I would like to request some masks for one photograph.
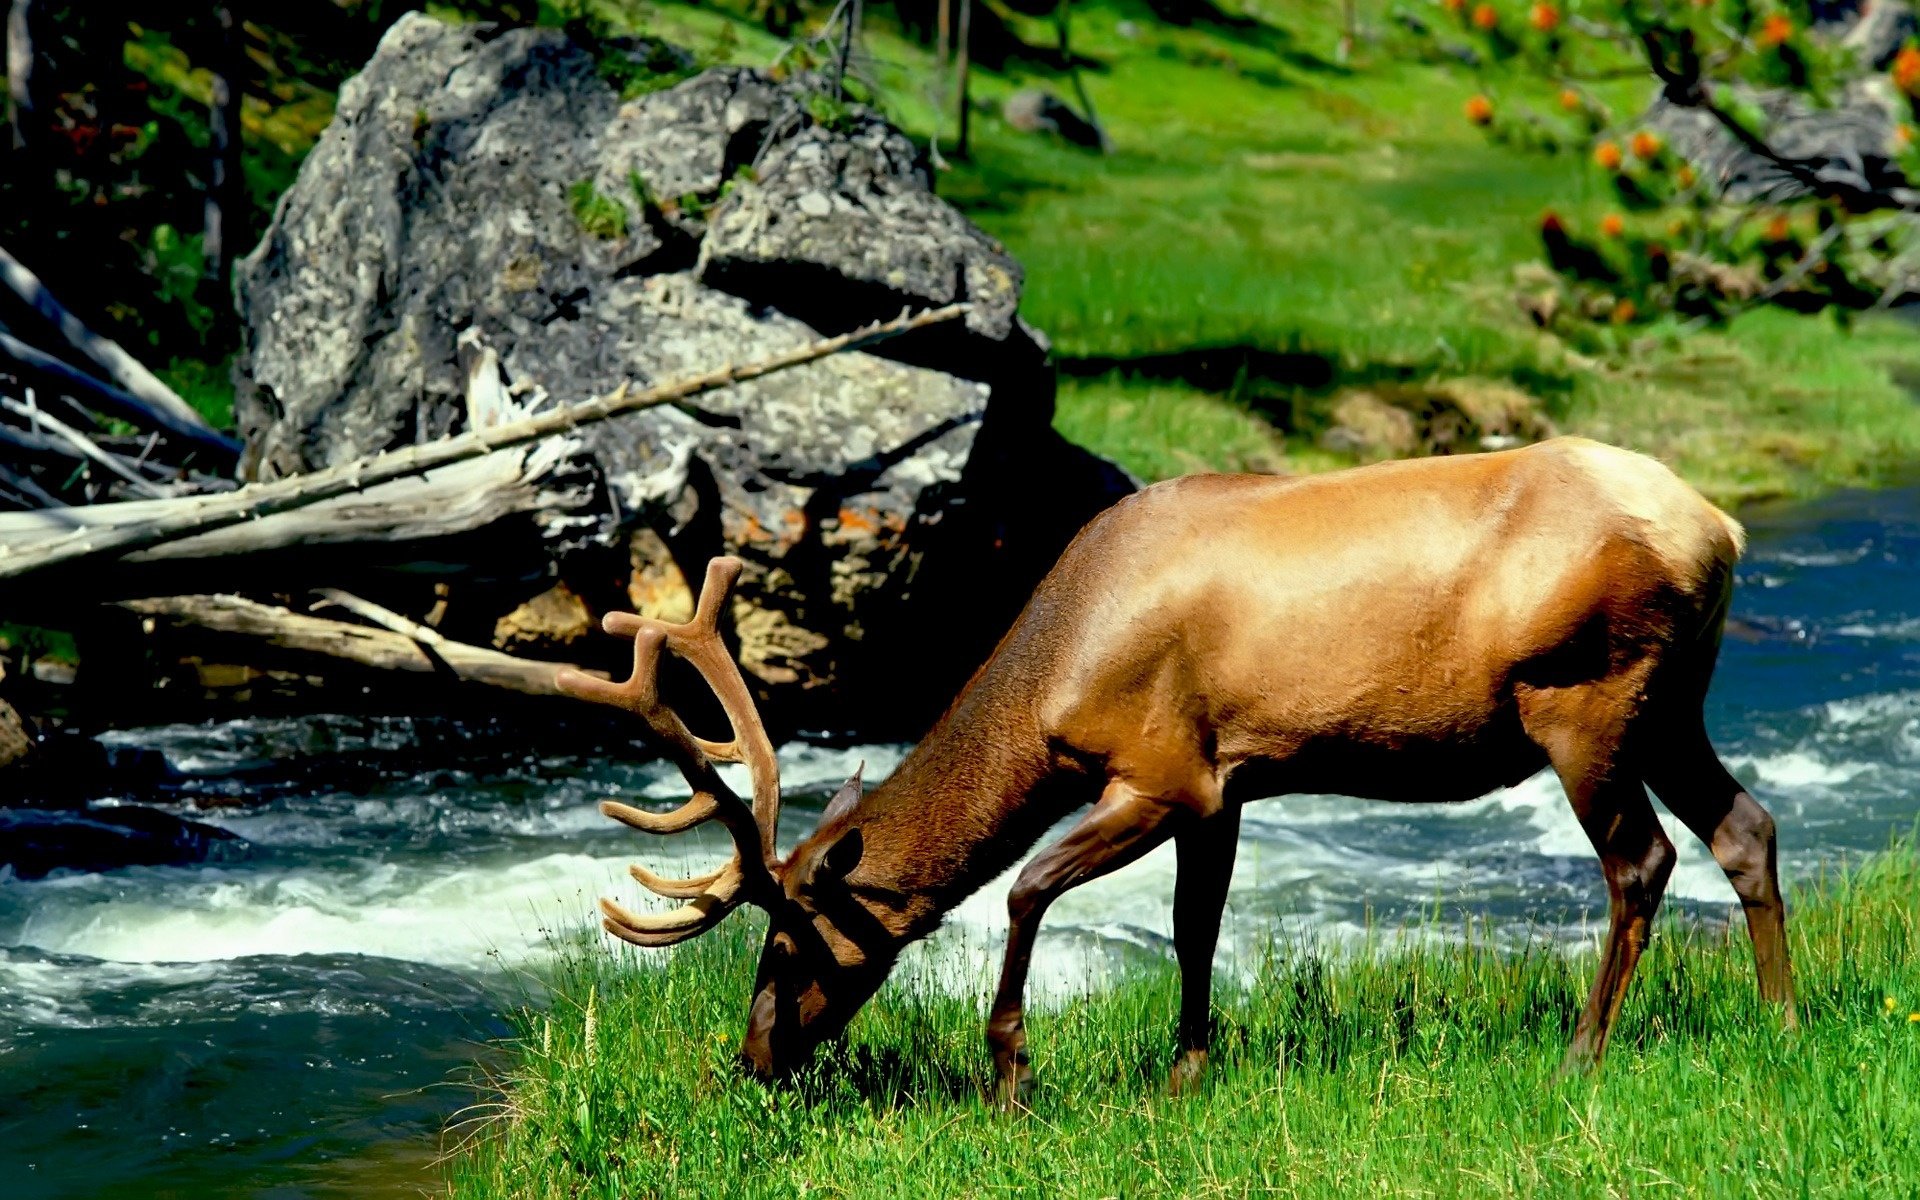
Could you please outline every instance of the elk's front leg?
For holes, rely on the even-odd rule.
[[[1236,853],[1241,809],[1234,805],[1180,830],[1175,837],[1177,872],[1173,911],[1174,943],[1181,974],[1181,1004],[1178,1033],[1179,1049],[1169,1080],[1170,1091],[1177,1095],[1196,1087],[1205,1071],[1211,1034],[1211,1005],[1212,965]]]
[[[1026,1105],[1033,1079],[1024,1029],[1023,995],[1035,937],[1046,908],[1066,890],[1135,861],[1169,836],[1164,822],[1171,813],[1182,810],[1180,803],[1144,794],[1120,779],[1110,781],[1098,802],[1065,837],[1026,864],[1007,897],[1010,921],[1003,971],[986,1030],[996,1069],[996,1102],[1003,1110]]]

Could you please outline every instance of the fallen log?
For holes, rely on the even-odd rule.
[[[562,664],[525,659],[433,635],[430,640],[378,628],[306,615],[233,595],[195,595],[122,601],[120,606],[140,615],[263,643],[277,649],[347,661],[375,669],[450,676],[461,681],[537,696],[560,696],[553,679]],[[394,622],[412,626],[405,618],[353,597],[361,609],[376,609]],[[587,672],[605,678],[605,672]]]
[[[588,483],[560,478],[557,469],[565,460],[564,447],[545,454],[522,446],[370,487],[365,490],[149,546],[122,556],[126,563],[212,561],[302,546],[341,544],[394,544],[431,540],[478,529],[518,513],[576,510],[590,501]],[[209,497],[190,496],[0,514],[0,549],[22,552],[88,533],[110,536],[120,530],[168,521],[204,502]]]
[[[706,416],[686,402],[692,397],[882,341],[964,315],[971,306],[959,303],[874,325],[841,336],[812,342],[741,367],[731,365],[633,394],[622,388],[608,395],[482,429],[275,482],[250,485],[228,493],[187,498],[134,520],[94,520],[101,506],[50,510],[30,515],[66,525],[65,534],[18,544],[0,532],[0,580],[12,581],[45,569],[126,557],[152,547],[306,507],[381,484],[553,437],[587,424],[647,408],[673,404]],[[16,584],[0,589],[3,601]]]
[[[43,317],[73,349],[86,357],[126,396],[165,427],[186,437],[210,436],[236,450],[234,442],[217,433],[203,416],[114,341],[93,332],[62,304],[30,270],[0,246],[0,281]]]

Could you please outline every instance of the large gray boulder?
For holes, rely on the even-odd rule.
[[[236,408],[252,477],[279,478],[461,430],[467,418],[463,363],[488,350],[522,402],[566,401],[753,359],[912,308],[969,300],[968,319],[703,398],[707,419],[661,408],[593,426],[580,439],[600,497],[594,508],[546,523],[553,577],[527,583],[523,600],[559,581],[538,610],[576,612],[574,637],[600,609],[636,605],[671,616],[686,607],[707,555],[731,551],[749,562],[735,614],[743,660],[779,719],[809,728],[908,733],[951,693],[1083,520],[1130,486],[1124,475],[1052,434],[1052,376],[1043,339],[1017,319],[1022,269],[1001,247],[933,193],[925,160],[904,135],[868,110],[821,99],[815,80],[721,67],[651,91],[645,70],[670,50],[628,42],[583,47],[558,30],[451,25],[415,13],[396,23],[362,73],[343,87],[336,116],[237,277],[246,338]],[[553,648],[521,621],[502,623],[515,646]]]

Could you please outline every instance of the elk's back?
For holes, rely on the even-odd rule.
[[[1392,752],[1396,781],[1410,760],[1433,755],[1433,768],[1468,772],[1458,786],[1475,795],[1538,767],[1513,713],[1516,685],[1569,686],[1616,669],[1623,657],[1716,641],[1740,528],[1658,462],[1597,443],[1567,438],[1508,452],[1391,463],[1303,479],[1222,475],[1190,477],[1151,487],[1095,520],[1064,555],[979,681],[984,685],[1012,659],[1019,677],[1040,687],[1035,716],[1051,738],[1092,756],[1200,757],[1209,762],[1329,758],[1329,769],[1366,774],[1370,750]],[[1376,794],[1364,786],[1342,786],[1347,794]]]

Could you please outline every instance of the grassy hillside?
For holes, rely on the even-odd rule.
[[[1506,112],[1552,106],[1551,89],[1535,78],[1435,61],[1390,18],[1387,0],[1360,3],[1362,36],[1349,62],[1336,62],[1340,0],[1245,0],[1226,15],[1196,0],[1159,0],[1199,18],[1184,27],[1166,23],[1145,0],[1083,0],[1074,6],[1073,46],[1115,149],[1104,156],[1007,126],[999,105],[1022,86],[1074,92],[1053,61],[1053,24],[994,7],[1031,48],[999,70],[975,70],[975,153],[939,175],[938,186],[1028,266],[1027,318],[1055,338],[1064,372],[1057,421],[1064,432],[1152,478],[1205,468],[1316,470],[1354,461],[1320,446],[1330,411],[1352,391],[1519,388],[1560,427],[1658,453],[1723,502],[1888,481],[1920,459],[1920,416],[1908,387],[1920,378],[1920,344],[1907,321],[1882,315],[1843,331],[1830,318],[1759,312],[1724,330],[1681,337],[1662,325],[1632,341],[1602,333],[1576,350],[1536,330],[1514,304],[1514,269],[1540,256],[1535,228],[1548,207],[1587,237],[1613,203],[1602,178],[1574,155],[1545,156],[1494,146],[1462,117],[1465,98],[1484,91]],[[245,116],[256,226],[321,127],[343,64],[305,54],[298,38],[274,37]],[[747,9],[631,0],[556,0],[541,11],[596,15],[698,48],[707,60],[768,64],[780,48]],[[180,348],[156,331],[210,324],[209,301],[168,281],[197,264],[197,241],[166,226],[116,239],[143,249],[158,300],[142,301],[128,277],[121,333],[163,360]],[[889,6],[872,11],[859,67],[889,114],[923,140],[935,132],[931,47],[902,35]],[[185,141],[199,144],[207,79],[165,38],[148,29],[125,45],[125,63],[155,111],[177,118]],[[205,408],[224,408],[226,365],[186,358],[164,369]],[[1650,89],[1630,74],[1593,88],[1620,115],[1637,111]],[[1407,0],[1400,6],[1440,27],[1446,20],[1434,0]],[[448,17],[477,7],[438,5]]]
[[[1596,1076],[1557,1080],[1554,1073],[1593,968],[1592,954],[1490,950],[1468,938],[1345,955],[1277,945],[1215,997],[1221,1044],[1207,1089],[1186,1099],[1165,1096],[1177,991],[1171,965],[1029,1021],[1040,1086],[1031,1115],[1003,1117],[982,1102],[989,1069],[979,1012],[991,980],[959,998],[896,981],[856,1020],[847,1042],[795,1092],[768,1091],[731,1068],[759,938],[742,917],[668,956],[577,951],[559,968],[554,1002],[519,1011],[520,1039],[508,1048],[504,1100],[448,1164],[453,1195],[465,1198],[708,1196],[1235,1196],[1269,1191],[1292,1196],[1888,1196],[1920,1193],[1920,864],[1910,843],[1796,898],[1792,930],[1803,1030],[1787,1036],[1756,1002],[1744,932],[1664,928],[1641,965],[1606,1064]]]
[[[1588,235],[1613,202],[1603,180],[1582,161],[1494,147],[1461,116],[1466,97],[1487,90],[1504,105],[1546,107],[1552,98],[1538,80],[1420,61],[1377,3],[1361,6],[1369,30],[1349,64],[1335,63],[1336,1],[1261,2],[1254,27],[1164,25],[1141,4],[1077,4],[1073,48],[1093,62],[1083,78],[1116,147],[1107,157],[1011,129],[996,115],[1006,94],[1033,85],[1072,95],[1064,77],[1032,65],[976,74],[978,115],[973,159],[941,174],[938,187],[1011,248],[1029,270],[1025,316],[1054,337],[1064,369],[1058,423],[1065,433],[1154,478],[1202,468],[1314,470],[1353,461],[1315,445],[1327,411],[1348,388],[1428,386],[1442,380],[1512,384],[1533,396],[1560,427],[1658,454],[1724,502],[1889,481],[1920,461],[1920,411],[1909,388],[1920,376],[1920,340],[1907,320],[1881,315],[1846,331],[1829,318],[1760,311],[1726,329],[1682,337],[1666,328],[1629,344],[1575,350],[1536,330],[1513,303],[1515,266],[1541,257],[1536,224],[1549,207]],[[932,131],[927,51],[877,25],[869,35],[867,68],[890,114],[922,138]],[[695,45],[713,44],[729,19],[711,9],[650,7],[646,26]],[[742,23],[726,38],[739,61],[766,61],[774,43]],[[1650,89],[1631,78],[1599,88],[1618,114],[1636,112]],[[1032,44],[1051,45],[1050,24],[1014,19]]]

